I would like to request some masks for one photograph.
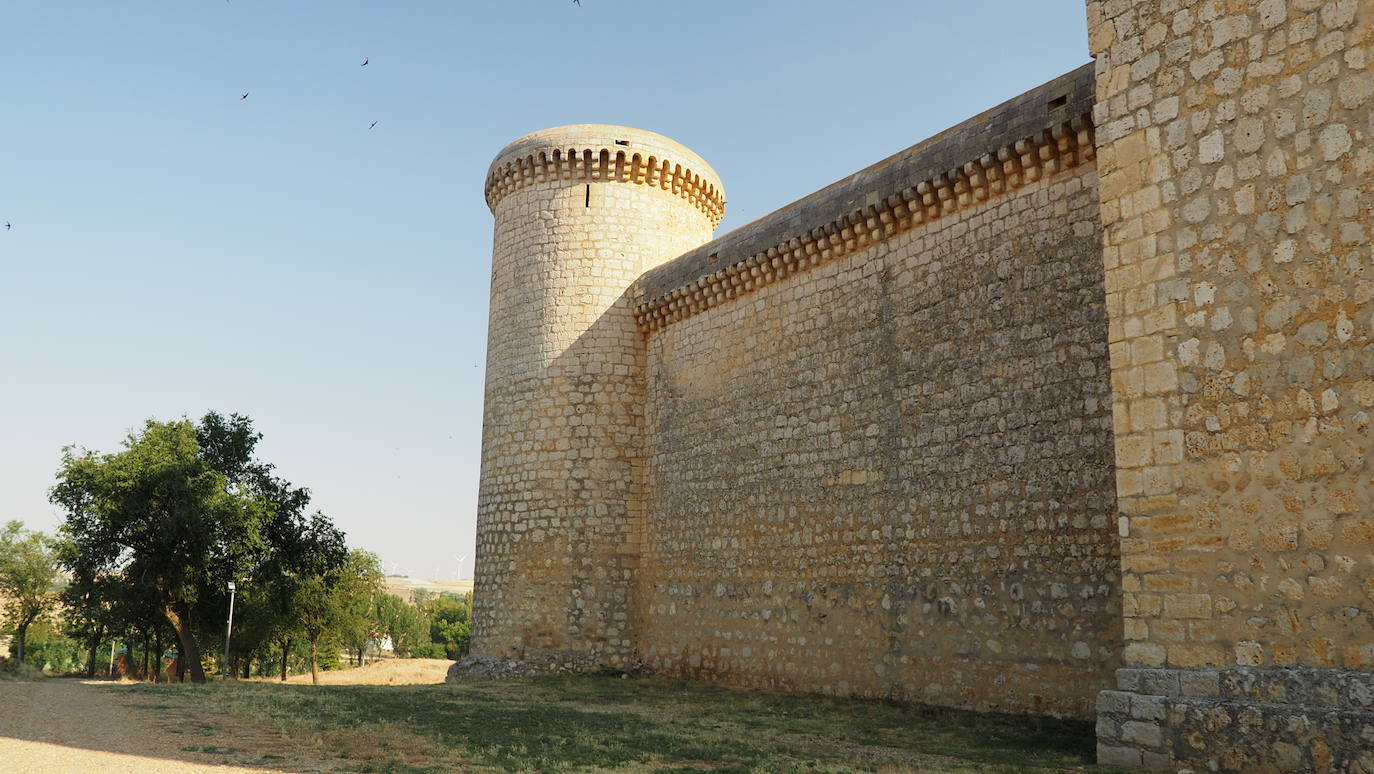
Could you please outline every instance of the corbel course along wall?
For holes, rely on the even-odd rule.
[[[645,529],[635,603],[639,656],[651,669],[754,686],[916,700],[951,706],[1092,717],[1096,692],[1111,686],[1121,649],[1119,569],[1097,183],[1091,127],[1092,70],[1086,66],[647,273],[631,290],[647,344]]]

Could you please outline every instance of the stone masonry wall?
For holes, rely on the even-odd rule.
[[[1118,471],[1127,665],[1118,690],[1102,695],[1100,759],[1112,763],[1209,766],[1229,770],[1374,771],[1374,497],[1370,412],[1374,406],[1374,262],[1369,242],[1374,198],[1374,0],[1088,0],[1090,46],[1097,59],[1097,124]]]
[[[617,127],[567,127],[522,138],[497,157],[486,192],[497,216],[474,620],[475,653],[572,667],[635,666],[736,684],[1096,718],[1102,763],[1244,771],[1374,771],[1374,376],[1374,67],[1374,0],[1086,0],[1093,66],[1068,74],[710,243],[725,205],[719,182],[702,160],[666,138]]]
[[[546,662],[565,668],[635,665],[632,602],[643,508],[643,345],[625,289],[647,269],[709,239],[723,202],[715,176],[695,155],[659,135],[621,127],[582,125],[540,132],[512,143],[496,160],[486,188],[496,218],[479,506],[473,652],[478,655]]]
[[[643,312],[648,323],[646,520],[636,604],[640,658],[655,671],[768,688],[893,698],[980,709],[1092,717],[1096,692],[1110,686],[1121,644],[1110,406],[1095,167],[1082,159],[1031,173],[994,191],[952,187],[946,215],[844,252],[843,240],[829,243],[836,255],[784,277],[776,271],[696,301],[679,319]],[[640,284],[648,297],[669,286],[709,289],[708,274],[751,250],[745,243],[778,224],[766,220],[651,273]],[[797,212],[845,214],[843,185],[776,214],[785,235]],[[976,120],[941,140],[975,159],[987,137]],[[1011,114],[1047,126],[1054,88],[1013,107]],[[908,152],[912,168],[925,156],[951,158],[937,146]],[[880,190],[864,172],[846,185]],[[892,161],[871,176],[894,174]]]

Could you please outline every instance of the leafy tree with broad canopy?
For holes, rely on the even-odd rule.
[[[25,529],[20,521],[10,521],[0,531],[0,590],[5,598],[4,618],[15,628],[14,662],[22,664],[24,660],[25,639],[29,627],[53,606],[57,597],[54,586],[58,578],[58,567],[52,539],[40,532]]]
[[[167,422],[148,420],[140,432],[130,433],[119,452],[103,454],[67,447],[50,500],[65,511],[63,560],[80,588],[97,588],[113,579],[118,587],[150,593],[178,637],[180,657],[194,682],[206,681],[194,629],[196,613],[218,616],[228,581],[290,586],[292,577],[332,571],[343,563],[345,553],[343,535],[321,514],[305,515],[310,493],[272,475],[273,467],[253,457],[260,436],[246,417],[210,412],[197,425],[185,419]],[[292,588],[279,593],[290,597]]]
[[[318,685],[319,657],[319,642],[326,632],[338,632],[347,640],[350,630],[368,632],[372,626],[369,616],[372,600],[383,591],[383,578],[378,557],[370,552],[355,549],[348,552],[344,563],[326,571],[304,576],[296,587],[294,607],[309,647],[312,683]],[[366,637],[360,634],[354,637]]]
[[[430,623],[427,614],[415,605],[410,604],[397,595],[384,593],[378,600],[376,608],[377,622],[379,630],[392,641],[393,651],[399,657],[425,656],[431,653],[425,646],[430,645]],[[444,655],[441,648],[438,656]]]

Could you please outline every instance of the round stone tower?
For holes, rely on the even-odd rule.
[[[723,190],[716,173],[697,155],[662,135],[610,125],[571,125],[533,133],[511,143],[493,161],[486,180],[486,199],[495,216],[473,620],[473,654],[562,664],[582,668],[629,666],[635,659],[635,626],[632,599],[643,514],[644,341],[636,326],[628,288],[644,272],[710,240],[724,212]]]

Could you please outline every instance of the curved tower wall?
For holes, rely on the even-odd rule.
[[[723,190],[713,171],[691,151],[659,135],[623,127],[579,125],[541,131],[517,140],[499,154],[488,175],[485,194],[495,216],[472,648],[475,654],[534,660],[553,658],[577,666],[624,666],[634,661],[633,576],[638,560],[643,509],[644,346],[626,290],[647,270],[709,240],[723,213]]]

